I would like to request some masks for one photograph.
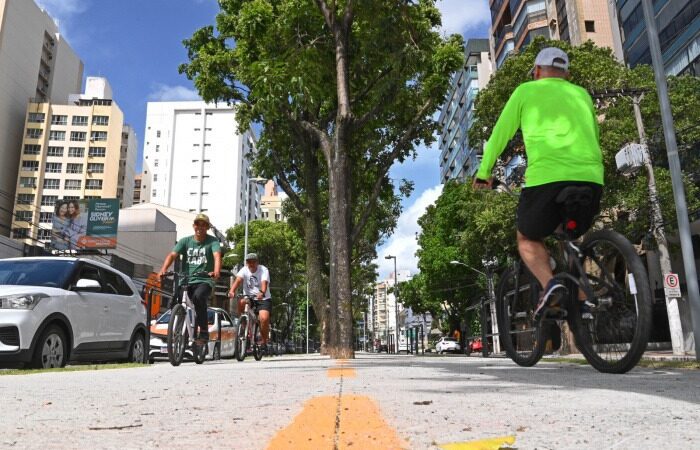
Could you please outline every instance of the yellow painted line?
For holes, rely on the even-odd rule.
[[[498,450],[507,445],[513,445],[515,442],[515,436],[505,436],[503,437],[493,438],[457,443],[439,444],[438,447],[443,450]]]
[[[356,372],[354,368],[348,367],[335,367],[327,369],[327,376],[330,378],[338,378],[342,377],[347,378],[356,378]]]
[[[340,424],[337,434],[337,449],[380,450],[407,449],[408,445],[400,439],[396,431],[383,420],[378,407],[373,400],[365,396],[346,395],[340,398]],[[334,449],[336,437],[336,417],[338,409],[338,397],[325,396],[311,399],[306,402],[302,411],[289,426],[277,433],[268,446],[268,450],[291,450],[302,449],[317,450]]]

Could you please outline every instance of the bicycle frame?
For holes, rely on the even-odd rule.
[[[196,312],[194,308],[194,305],[188,294],[186,288],[183,291],[181,304],[185,307],[186,314],[185,315],[185,320],[183,324],[183,332],[185,326],[188,333],[188,346],[191,346],[194,341],[194,335],[196,323]]]

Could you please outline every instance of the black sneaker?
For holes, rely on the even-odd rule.
[[[581,318],[584,320],[592,320],[593,316],[591,307],[595,305],[587,300],[585,301],[580,302],[580,308]]]
[[[551,307],[558,306],[562,298],[567,292],[566,288],[557,278],[552,278],[548,283],[541,296],[537,306],[533,314],[535,322],[541,319],[543,313],[547,307]]]

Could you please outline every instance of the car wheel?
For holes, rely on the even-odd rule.
[[[38,369],[57,368],[64,367],[67,362],[67,342],[64,331],[56,325],[51,325],[43,332],[40,338],[37,342],[31,366]]]
[[[143,363],[145,356],[145,340],[143,335],[141,332],[137,332],[132,339],[129,350],[128,361],[134,363]]]
[[[221,355],[220,346],[217,342],[217,344],[215,344],[212,355],[212,359],[215,360],[219,360],[221,359]]]

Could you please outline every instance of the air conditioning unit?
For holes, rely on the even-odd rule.
[[[644,145],[635,143],[629,143],[622,148],[616,155],[615,158],[617,167],[620,172],[626,175],[630,175],[636,173],[640,168],[644,166],[646,149]]]

